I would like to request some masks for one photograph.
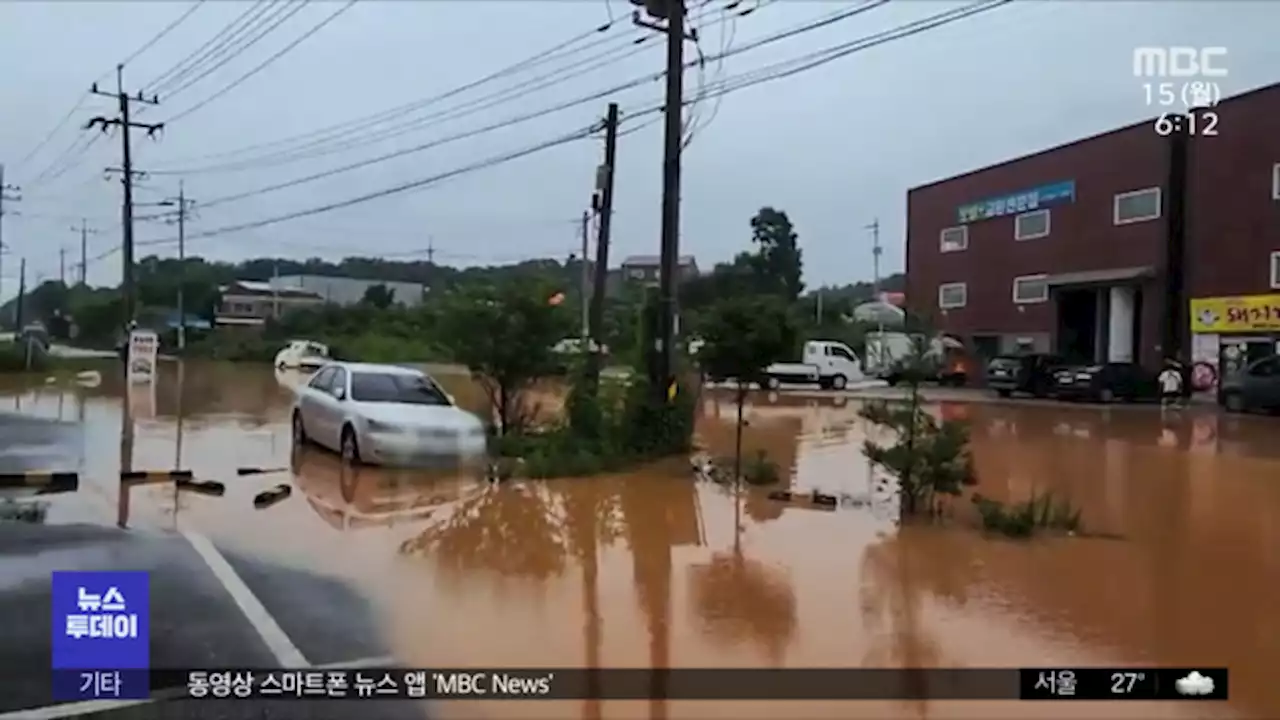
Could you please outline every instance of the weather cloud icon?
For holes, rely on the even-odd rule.
[[[1193,671],[1186,676],[1177,680],[1175,686],[1178,693],[1182,695],[1194,695],[1198,696],[1211,694],[1214,690],[1214,682],[1212,678],[1203,675],[1196,671]]]

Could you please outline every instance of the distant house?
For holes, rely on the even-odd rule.
[[[382,285],[392,292],[394,303],[409,307],[413,307],[421,304],[427,291],[427,285],[414,283],[312,275],[291,275],[274,278],[271,282],[275,287],[300,289],[314,293],[322,298],[324,302],[342,305],[353,305],[362,301],[370,287]]]
[[[658,283],[660,278],[661,258],[656,255],[645,255],[641,256],[630,256],[622,261],[620,268],[609,272],[608,290],[610,295],[616,295],[627,284],[653,285]],[[679,256],[677,267],[677,277],[679,283],[699,276],[699,270],[694,256]]]
[[[258,326],[264,324],[267,319],[280,316],[296,309],[322,305],[326,301],[318,294],[302,288],[274,286],[270,283],[257,281],[236,281],[228,285],[220,287],[221,301],[215,316],[215,324],[219,326]]]

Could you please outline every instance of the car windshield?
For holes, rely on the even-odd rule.
[[[432,381],[424,376],[418,375],[383,373],[357,373],[352,374],[351,387],[351,396],[354,401],[362,402],[394,403],[448,406],[452,404],[447,395]]]

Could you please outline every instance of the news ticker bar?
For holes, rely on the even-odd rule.
[[[391,668],[340,670],[222,668],[191,670],[53,670],[55,697],[65,700],[110,699],[144,699],[159,693],[170,699],[460,699],[527,700],[531,699],[678,700],[1227,700],[1229,690],[1228,671],[1224,668],[865,669],[484,669],[419,669]]]

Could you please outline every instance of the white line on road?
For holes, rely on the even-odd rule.
[[[165,701],[182,699],[186,692],[186,688],[168,688],[153,694],[151,698],[143,700],[93,700],[65,703],[0,713],[0,720],[57,720],[130,707]],[[381,656],[316,666],[316,670],[341,669],[352,669],[393,666],[396,661],[392,656]]]
[[[285,632],[221,554],[207,538],[197,533],[184,531],[183,534],[231,596],[247,619],[276,657],[282,668],[303,668],[311,665]]]

